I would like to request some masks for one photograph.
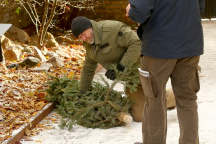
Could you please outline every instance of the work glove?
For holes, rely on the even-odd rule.
[[[116,76],[114,70],[108,69],[105,74],[106,77],[111,80],[115,80],[116,78]]]
[[[117,69],[122,72],[124,71],[125,67],[125,66],[120,63],[117,65]]]
[[[115,80],[116,79],[116,75],[114,70],[110,69],[108,69],[105,74],[106,77],[111,80]],[[125,68],[125,66],[119,63],[117,66],[117,68],[118,70],[123,72]]]

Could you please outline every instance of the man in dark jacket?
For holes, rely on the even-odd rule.
[[[204,0],[129,0],[129,4],[126,8],[126,16],[128,16],[135,22],[140,24],[138,31],[138,34],[142,41],[142,47],[141,52],[143,56],[141,62],[140,76],[145,95],[147,99],[144,108],[144,112],[142,124],[143,140],[143,144],[166,144],[167,122],[167,118],[165,94],[165,86],[170,76],[172,86],[176,100],[177,111],[180,129],[179,144],[199,144],[198,128],[197,95],[196,95],[200,88],[197,68],[200,56],[203,52],[203,34],[200,13],[204,11]]]
[[[89,19],[85,17],[80,16],[73,19],[71,29],[72,27],[72,33],[77,37],[83,40],[83,45],[86,50],[86,54],[83,68],[81,73],[80,88],[80,92],[83,93],[86,91],[90,90],[91,85],[98,63],[100,63],[107,71],[105,74],[108,79],[115,80],[116,76],[113,70],[110,69],[111,65],[117,64],[117,70],[123,71],[128,63],[132,63],[140,66],[141,42],[136,33],[123,23],[118,21],[110,20],[105,20],[97,22]],[[143,91],[141,86],[138,86],[138,92],[136,93],[130,94],[129,90],[130,89],[126,88],[126,92],[131,99],[135,100],[135,104],[132,106],[131,113],[135,121],[141,121],[141,117],[145,100],[144,92],[140,93],[140,91]],[[175,107],[175,103],[173,103],[174,96],[170,94],[167,98],[168,103],[167,107]]]

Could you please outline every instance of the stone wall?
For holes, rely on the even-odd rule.
[[[26,13],[23,8],[23,10],[21,9],[19,16],[16,12],[17,7],[16,9],[16,7],[6,7],[0,6],[0,23],[9,23],[17,27],[22,28],[29,26],[32,22],[29,17],[27,13]]]
[[[102,19],[116,20],[121,21],[129,25],[131,25],[136,24],[130,20],[130,19],[125,16],[126,12],[126,7],[128,4],[128,0],[104,0],[104,5],[98,6],[100,7],[95,8],[95,13],[91,11],[92,12],[88,12],[88,14],[84,14],[90,18],[97,19],[97,18]]]
[[[121,21],[132,27],[134,27],[137,25],[124,15],[127,13],[125,9],[128,3],[128,0],[104,0],[102,5],[98,6],[93,10],[95,11],[89,10],[83,10],[73,9],[68,13],[64,14],[69,16],[70,18],[67,19],[67,21],[63,21],[63,23],[67,24],[69,28],[73,18],[79,15],[88,17],[88,18],[96,20],[102,19],[105,20],[116,20]],[[23,7],[19,15],[17,14],[16,13],[16,8],[12,8],[4,7],[0,6],[0,23],[10,23],[20,28],[24,28],[32,24],[32,22],[29,17],[25,10],[24,11]],[[39,10],[40,13],[42,17],[42,14],[43,10]],[[72,15],[74,15],[71,17],[70,16]]]
[[[111,20],[116,20],[121,21],[132,27],[136,26],[138,25],[125,16],[126,14],[126,7],[128,4],[128,0],[104,0],[104,4],[99,6],[94,9],[94,13],[92,10],[87,10],[79,11],[78,15],[80,15],[88,17],[88,18],[98,20],[96,19]]]

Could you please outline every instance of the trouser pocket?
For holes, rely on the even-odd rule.
[[[150,98],[155,99],[154,93],[153,92],[152,81],[152,77],[148,71],[144,71],[140,69],[142,68],[137,69],[139,70],[140,78],[143,90],[146,97]]]
[[[199,76],[198,69],[197,69],[195,78],[193,82],[193,88],[196,93],[200,90],[200,85]]]

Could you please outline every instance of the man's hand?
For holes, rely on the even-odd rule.
[[[111,80],[115,80],[116,79],[116,75],[114,70],[108,69],[105,74],[106,77]],[[117,68],[118,70],[123,72],[125,68],[125,66],[120,63],[117,65]]]
[[[105,74],[106,77],[111,80],[115,80],[116,79],[116,75],[114,71],[115,70],[112,70],[108,69]]]
[[[130,4],[128,4],[126,8],[126,17],[130,17],[129,16]]]
[[[125,67],[125,66],[120,63],[117,65],[117,69],[122,72],[124,71]]]

